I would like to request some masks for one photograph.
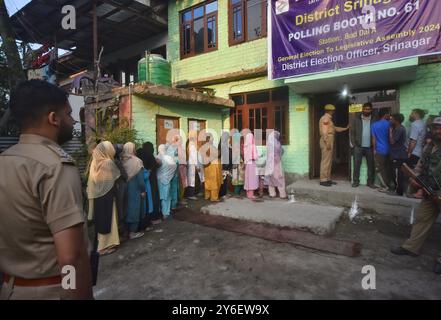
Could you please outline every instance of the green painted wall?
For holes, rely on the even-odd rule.
[[[399,94],[400,112],[404,115],[406,120],[404,124],[408,132],[410,126],[409,117],[410,114],[413,109],[418,108],[428,111],[428,115],[438,115],[441,111],[441,63],[433,63],[435,64],[419,65],[417,71],[417,78],[412,82],[399,86]],[[361,183],[366,183],[367,171],[365,160],[363,160],[363,164],[361,170]]]
[[[182,0],[182,1],[170,0],[168,10],[168,30],[169,38],[167,48],[168,60],[170,60],[172,67],[172,83],[183,80],[192,80],[210,77],[227,73],[236,72],[242,69],[250,69],[263,66],[267,63],[267,38],[260,39],[242,44],[229,47],[228,40],[228,0],[218,0],[218,50],[193,57],[180,60],[180,32],[179,25],[180,17],[179,12],[184,9],[203,2],[202,0]]]
[[[407,119],[410,114],[412,109],[416,108],[420,108],[428,111],[429,114],[438,114],[441,110],[441,63],[434,63],[436,64],[419,65],[417,72],[417,79],[409,84],[403,85],[400,88],[400,109]],[[410,125],[407,121],[406,126]]]
[[[184,9],[203,2],[203,0],[169,0],[169,26],[168,57],[172,66],[172,79],[174,83],[185,80],[190,81],[265,66],[267,62],[267,38],[229,47],[228,40],[228,0],[218,0],[218,35],[219,43],[217,51],[203,54],[190,58],[180,60],[179,12]],[[284,146],[285,152],[283,160],[286,172],[304,175],[309,172],[309,110],[307,98],[290,90],[289,97],[289,131],[290,145]],[[412,108],[418,107],[428,110],[430,114],[437,114],[441,109],[441,64],[418,66],[418,75],[416,80],[410,83],[399,87],[401,111],[407,119]],[[284,85],[284,81],[270,81],[263,77],[258,78],[231,82],[210,86],[216,91],[216,96],[228,98],[230,94],[263,90]],[[222,128],[229,129],[229,110],[223,110],[221,118]],[[366,184],[366,166],[363,162],[361,173],[361,182]],[[305,111],[297,111],[296,106],[303,106]],[[373,66],[368,68],[376,68],[379,66]]]
[[[228,42],[228,0],[218,0],[218,30],[219,46],[217,51],[203,54],[190,58],[180,60],[179,41],[179,11],[202,2],[201,0],[184,0],[182,1],[169,1],[169,29],[168,58],[171,62],[172,68],[172,82],[176,82],[186,80],[190,81],[264,66],[267,64],[267,38],[257,40],[229,47]],[[290,91],[289,130],[290,144],[285,146],[284,166],[286,171],[303,175],[309,171],[308,159],[309,159],[308,109],[304,112],[296,112],[294,106],[301,104],[307,107],[307,100]],[[218,97],[228,98],[231,94],[255,91],[284,86],[284,81],[271,81],[264,77],[257,78],[231,82],[210,86],[215,92]],[[229,129],[229,110],[224,110],[222,116],[224,129]]]
[[[136,96],[133,96],[132,101],[132,111],[133,127],[139,132],[139,138],[145,142],[148,141],[152,142],[156,146],[156,115],[171,116],[180,118],[180,127],[186,135],[188,131],[188,119],[201,119],[206,120],[207,127],[214,129],[217,132],[221,132],[222,126],[222,116],[221,109],[215,106],[187,104],[161,100],[151,100]]]
[[[289,145],[284,146],[285,153],[283,159],[283,164],[286,171],[292,173],[303,175],[309,172],[309,126],[308,122],[309,116],[308,102],[307,98],[298,95],[290,90],[289,93]],[[283,80],[275,81],[271,81],[264,77],[250,79],[211,86],[216,92],[216,96],[228,98],[230,94],[263,90],[278,87],[284,85]],[[227,112],[224,117],[223,126],[226,130],[230,128],[229,118],[228,117],[229,113]],[[306,111],[296,111],[296,106],[304,106]],[[263,152],[262,148],[258,148]]]

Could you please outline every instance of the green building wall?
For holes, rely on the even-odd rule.
[[[199,119],[206,120],[207,128],[211,128],[220,133],[222,129],[222,117],[221,108],[210,105],[200,105],[181,103],[171,101],[147,99],[142,97],[132,96],[132,112],[133,126],[138,132],[138,137],[144,142],[151,141],[154,145],[157,151],[156,140],[156,115],[179,117],[180,128],[186,135],[188,132],[188,119]]]
[[[438,115],[441,111],[441,63],[435,63],[431,64],[419,65],[417,68],[417,75],[414,81],[398,86],[399,94],[400,111],[405,117],[404,127],[405,126],[408,133],[410,127],[409,116],[412,110],[416,108],[419,108],[427,111],[428,115]],[[361,183],[366,183],[367,171],[366,161],[363,160],[360,177]]]
[[[185,80],[189,81],[198,79],[207,78],[224,74],[267,66],[267,38],[260,39],[229,47],[228,39],[228,0],[218,0],[218,50],[189,58],[180,59],[179,12],[184,9],[203,2],[199,0],[184,0],[182,1],[169,1],[169,28],[168,57],[172,66],[172,82],[174,83]],[[290,90],[289,129],[290,144],[285,146],[285,155],[283,159],[284,168],[288,172],[303,175],[309,172],[309,133],[307,99],[299,96]],[[210,86],[218,97],[228,98],[232,94],[269,89],[285,85],[283,81],[270,81],[265,76],[241,81],[236,81]],[[223,129],[230,129],[229,118],[229,110],[224,110],[222,117]],[[306,107],[304,112],[295,112],[295,105],[301,105]]]
[[[262,67],[267,65],[268,39],[264,38],[230,47],[228,41],[228,0],[218,0],[218,50],[189,58],[180,59],[180,50],[179,23],[180,11],[205,1],[202,0],[184,0],[180,1],[172,0],[169,4],[169,26],[168,57],[172,66],[172,82],[189,81],[223,75],[230,73]],[[284,168],[289,173],[305,176],[309,173],[309,106],[307,97],[296,93],[290,88],[289,93],[289,145],[284,146],[285,152],[283,159]],[[417,107],[428,110],[429,114],[438,114],[441,109],[441,64],[419,65],[417,73],[417,79],[412,82],[398,87],[400,94],[400,109],[407,119],[412,109]],[[283,81],[271,81],[263,77],[208,86],[215,90],[216,96],[227,98],[232,94],[262,90],[285,85]],[[222,113],[222,128],[229,129],[229,111],[225,109]],[[361,182],[366,184],[366,165],[364,159],[361,171]],[[409,126],[408,121],[404,125]],[[196,116],[202,118],[201,114]]]
[[[173,83],[183,80],[192,80],[211,77],[218,75],[239,71],[242,69],[252,69],[266,65],[267,61],[267,38],[260,39],[230,47],[228,43],[228,0],[218,0],[218,49],[214,51],[189,58],[180,59],[180,30],[179,26],[180,16],[179,12],[184,9],[203,2],[202,0],[181,0],[183,1],[169,0],[168,19],[168,30],[169,38],[167,48],[167,54],[172,66],[172,81]]]

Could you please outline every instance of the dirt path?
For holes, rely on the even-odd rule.
[[[339,223],[335,234],[336,238],[359,242],[364,246],[360,257],[354,258],[320,252],[284,243],[280,243],[175,220],[165,222],[141,239],[125,242],[115,254],[101,258],[99,284],[95,289],[96,299],[402,299],[441,299],[441,277],[432,273],[433,258],[441,248],[441,226],[436,225],[420,258],[395,257],[389,252],[390,246],[400,244],[408,234],[409,227],[399,226],[387,221],[365,219],[355,224],[345,221]],[[364,291],[361,285],[363,275],[361,271],[364,265],[373,265],[376,270],[376,290]],[[204,205],[204,200],[190,204],[192,209],[196,210]]]

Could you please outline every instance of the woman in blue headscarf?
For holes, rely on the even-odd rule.
[[[171,206],[172,196],[171,183],[176,174],[177,166],[176,162],[171,156],[166,153],[166,146],[161,144],[158,148],[158,159],[161,165],[160,166],[157,173],[158,181],[158,187],[160,196],[162,212],[165,219],[170,217]]]
[[[145,212],[144,208],[141,204],[146,195],[146,186],[144,180],[143,162],[135,155],[135,146],[133,142],[128,142],[123,146],[122,161],[123,165],[128,177],[127,188],[127,215],[126,220],[129,230],[129,239],[134,239],[142,237],[145,233],[138,232],[140,223],[145,216]]]

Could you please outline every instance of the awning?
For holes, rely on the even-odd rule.
[[[284,83],[289,85],[294,92],[301,94],[307,94],[336,92],[340,91],[345,87],[351,90],[375,88],[393,86],[403,83],[412,81],[416,79],[417,68],[418,64],[418,58],[412,58],[399,61],[367,66],[335,71],[286,79]]]
[[[161,85],[145,84],[136,84],[132,86],[121,88],[116,88],[111,91],[115,94],[124,95],[131,94],[142,97],[163,100],[174,101],[193,104],[205,104],[223,108],[234,108],[235,105],[233,100],[208,95],[203,93],[185,89],[179,89]]]

